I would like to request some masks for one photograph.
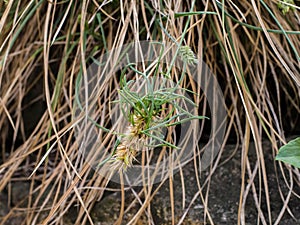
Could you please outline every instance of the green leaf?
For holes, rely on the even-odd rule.
[[[275,159],[292,165],[298,168],[300,168],[300,137],[297,138],[289,142],[285,145],[280,148],[279,151],[279,152]]]

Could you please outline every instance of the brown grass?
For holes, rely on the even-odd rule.
[[[85,77],[90,56],[103,54],[108,49],[114,49],[132,41],[144,40],[171,41],[168,34],[179,42],[187,20],[187,16],[176,17],[177,12],[190,12],[193,0],[187,1],[183,4],[179,1],[102,1],[17,1],[0,2],[0,116],[1,138],[0,192],[9,191],[11,186],[18,180],[25,180],[30,182],[29,194],[24,204],[12,206],[9,213],[0,220],[2,224],[19,214],[25,217],[22,224],[62,224],[64,216],[72,206],[79,205],[75,224],[94,224],[89,214],[97,200],[101,199],[109,180],[98,175],[80,153],[75,128],[78,121],[72,119],[74,107],[76,79],[80,70]],[[295,186],[300,186],[300,171],[277,162],[273,164],[284,177],[289,193],[282,192],[282,186],[278,185],[283,204],[281,212],[276,218],[271,217],[272,203],[269,196],[263,139],[270,139],[274,158],[279,148],[299,125],[299,112],[300,85],[299,68],[300,31],[299,7],[284,16],[277,7],[277,1],[264,1],[276,17],[274,20],[261,1],[253,1],[227,2],[224,8],[235,20],[223,14],[216,1],[208,1],[204,4],[197,1],[193,11],[215,12],[215,15],[197,14],[190,16],[190,23],[184,38],[185,45],[190,46],[198,56],[203,59],[217,77],[224,93],[228,118],[227,128],[223,148],[230,136],[242,148],[241,163],[241,184],[238,224],[245,224],[245,202],[252,191],[259,218],[262,224],[278,224],[284,213],[290,213],[287,203],[292,195],[299,197],[293,190]],[[151,200],[160,187],[145,184],[138,194],[143,200],[141,207],[130,223],[135,224],[143,212],[150,212]],[[105,109],[109,104],[111,96],[115,94],[118,77],[110,73],[102,87],[103,96],[97,103],[100,108]],[[209,192],[203,193],[203,187],[209,189],[209,181],[220,160],[219,156],[211,168],[211,172],[204,183],[197,180],[199,192],[195,194],[195,199],[200,197],[205,207],[209,203]],[[254,142],[258,161],[249,162],[248,151],[250,142]],[[103,135],[106,148],[111,149],[114,143],[112,134]],[[213,210],[206,207],[205,211],[207,221],[213,224]],[[170,186],[170,198],[174,212],[174,193],[172,179],[168,179]],[[123,214],[130,209],[123,206],[116,224],[121,224]],[[102,115],[99,124],[105,124],[110,115]],[[263,210],[261,204],[262,197],[267,201],[267,210]],[[124,203],[124,185],[121,185],[122,198]],[[193,91],[200,93],[199,87],[193,86]],[[287,32],[286,37],[276,22]],[[176,77],[176,71],[172,70],[172,76]],[[163,26],[168,35],[160,27],[159,23]],[[97,20],[101,14],[101,23]],[[45,155],[45,160],[39,164]]]

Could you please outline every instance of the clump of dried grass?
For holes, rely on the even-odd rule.
[[[119,47],[126,43],[145,39],[158,41],[174,39],[179,41],[189,16],[190,22],[184,40],[208,65],[218,79],[224,91],[228,116],[228,122],[225,143],[230,133],[235,135],[236,143],[242,146],[241,164],[242,168],[241,178],[242,182],[239,209],[239,224],[245,224],[245,202],[251,188],[258,213],[258,219],[264,224],[274,220],[277,225],[284,213],[292,213],[286,209],[290,195],[297,195],[293,190],[295,186],[299,186],[299,171],[281,164],[274,164],[284,176],[289,192],[284,194],[278,186],[284,204],[278,218],[272,218],[271,213],[272,202],[269,197],[263,138],[267,138],[272,142],[273,156],[277,153],[279,145],[286,142],[286,134],[296,128],[299,123],[299,77],[300,21],[297,7],[284,15],[277,7],[277,1],[245,1],[237,3],[228,0],[224,5],[217,1],[197,2],[193,8],[193,1],[155,1],[147,2],[123,1],[117,2],[103,1],[99,4],[95,1],[14,1],[0,2],[0,53],[0,116],[1,140],[0,191],[7,189],[17,180],[29,179],[30,189],[26,207],[20,208],[17,204],[2,220],[1,224],[18,214],[25,216],[24,224],[44,223],[60,224],[65,213],[75,204],[80,204],[75,224],[93,223],[89,213],[95,201],[101,197],[108,180],[97,175],[78,150],[74,128],[76,121],[72,120],[75,92],[75,81],[79,71],[86,73],[87,63],[90,56],[104,53],[109,49]],[[151,194],[157,191],[146,185],[138,194],[145,196],[141,209],[131,221],[136,221],[144,210],[147,211],[152,198]],[[109,83],[105,85],[103,93],[114,95],[114,85],[118,84],[118,77],[111,76]],[[250,140],[254,140],[257,157],[257,162],[249,162],[248,153]],[[199,193],[205,207],[209,198],[202,193],[203,187],[198,179]],[[213,210],[206,209],[207,218],[212,223]],[[174,208],[173,188],[170,181],[170,198]],[[261,201],[263,197],[267,203],[267,211],[262,210]],[[99,103],[104,105],[111,100],[103,97]],[[37,117],[35,125],[29,130],[29,124],[34,121],[33,117]],[[108,120],[108,114],[101,118],[100,124]],[[120,211],[120,219],[115,223],[121,223],[122,215],[126,209]],[[112,147],[113,142],[106,142],[107,148]],[[38,169],[28,178],[31,173],[39,165]],[[219,163],[217,159],[211,170]],[[47,197],[42,195],[47,189]],[[43,164],[39,164],[45,155]],[[84,187],[98,187],[88,189]]]

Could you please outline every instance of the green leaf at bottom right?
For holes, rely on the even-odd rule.
[[[278,153],[275,159],[290,164],[295,167],[300,168],[300,137],[297,138],[293,140],[292,140],[285,145],[280,148]]]

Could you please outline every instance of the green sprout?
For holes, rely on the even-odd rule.
[[[156,70],[151,74],[144,73],[136,69],[134,64],[128,61],[128,65],[122,71],[120,82],[120,87],[118,91],[120,97],[119,100],[112,102],[118,104],[127,125],[121,128],[125,129],[117,133],[117,139],[110,156],[98,164],[98,167],[107,163],[109,163],[111,170],[125,171],[132,166],[138,154],[143,150],[148,150],[165,146],[174,149],[178,149],[177,145],[165,139],[165,135],[163,131],[170,127],[174,127],[192,120],[206,119],[206,116],[199,116],[192,114],[190,109],[185,109],[184,106],[191,105],[197,113],[197,105],[189,98],[182,93],[189,93],[195,95],[192,91],[181,88],[181,83],[184,79],[187,66],[197,64],[198,61],[194,53],[189,46],[179,46],[176,53],[183,62],[183,66],[180,79],[176,83],[172,82],[168,84],[167,80],[170,79],[170,67],[167,72],[158,71],[160,59],[155,66]],[[135,78],[127,80],[126,72],[128,69],[134,72]],[[133,90],[137,83],[143,81],[142,85],[138,85],[141,90],[142,87],[147,91]]]
[[[292,11],[296,10],[294,9],[296,8],[291,5],[295,5],[294,0],[282,0],[284,1],[279,1],[277,5],[280,10],[282,11],[283,15],[287,15],[285,14],[288,13],[291,8]]]
[[[196,109],[197,107],[195,103],[184,95],[182,93],[187,92],[187,90],[183,89],[178,85],[173,85],[176,87],[162,87],[157,90],[153,90],[154,85],[151,81],[162,78],[158,76],[149,77],[145,75],[140,75],[145,81],[145,85],[148,89],[148,93],[141,94],[137,91],[130,90],[133,80],[127,81],[126,76],[123,76],[121,80],[121,87],[118,91],[121,99],[114,103],[120,104],[123,115],[126,119],[128,124],[124,132],[119,136],[117,146],[116,144],[110,159],[111,167],[115,170],[125,170],[129,167],[131,167],[139,152],[143,149],[167,146],[176,150],[178,147],[164,139],[164,135],[162,131],[171,126],[174,126],[195,119],[204,119],[204,116],[197,116],[184,109],[179,103],[183,101],[191,105]],[[142,74],[140,71],[138,74]],[[136,78],[140,80],[140,77]]]

